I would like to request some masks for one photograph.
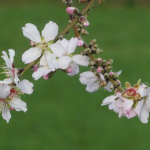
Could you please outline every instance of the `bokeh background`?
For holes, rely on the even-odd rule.
[[[101,108],[101,103],[104,98],[112,94],[101,90],[92,94],[86,93],[85,86],[80,84],[79,79],[79,75],[72,77],[67,76],[64,72],[58,71],[50,80],[46,81],[42,79],[34,81],[31,76],[32,72],[31,70],[23,77],[28,79],[34,83],[34,92],[31,96],[25,95],[21,98],[28,103],[28,111],[25,113],[12,111],[12,118],[8,125],[1,117],[0,122],[0,149],[9,150],[84,150],[142,150],[150,148],[150,123],[146,124],[142,124],[137,117],[129,120],[123,116],[120,120],[115,112],[109,111],[107,106]],[[104,52],[100,57],[114,60],[114,71],[124,70],[120,78],[123,84],[126,80],[132,84],[136,83],[138,79],[142,78],[142,82],[150,82],[150,9],[150,0],[106,0],[103,6],[96,5],[89,17],[90,25],[88,28],[90,35],[83,37],[87,43],[92,39],[96,38],[100,47]],[[7,50],[11,48],[16,51],[15,62],[17,69],[25,66],[20,59],[23,52],[30,48],[30,41],[23,36],[21,28],[27,23],[32,23],[36,25],[41,32],[47,22],[51,20],[55,22],[59,25],[59,33],[66,27],[68,21],[68,17],[65,10],[66,5],[62,5],[61,0],[13,0],[0,0],[0,50]],[[84,8],[84,5],[78,3],[78,0],[73,4],[81,10]],[[89,70],[88,66],[84,68],[80,67],[81,72]],[[73,30],[66,38],[69,39],[73,34]],[[80,52],[83,48],[78,48],[76,52]],[[1,58],[0,64],[4,63]]]

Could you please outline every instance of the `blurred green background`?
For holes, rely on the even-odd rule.
[[[25,95],[21,98],[28,103],[28,111],[25,113],[12,111],[12,118],[8,125],[1,117],[0,122],[1,129],[0,132],[0,149],[9,150],[77,150],[142,150],[150,148],[150,123],[146,124],[142,124],[137,117],[129,120],[124,117],[119,119],[116,113],[109,110],[107,106],[101,108],[101,103],[104,98],[112,94],[102,90],[91,94],[85,91],[85,86],[80,84],[79,79],[79,75],[72,77],[67,76],[64,72],[58,71],[50,80],[46,81],[42,79],[35,81],[31,78],[32,71],[30,71],[23,77],[28,79],[34,83],[34,92],[31,96]],[[124,70],[120,78],[123,84],[126,80],[134,84],[141,78],[143,82],[150,82],[150,34],[150,9],[149,0],[106,0],[103,6],[96,5],[89,17],[90,25],[88,28],[90,35],[83,37],[87,43],[92,39],[96,38],[100,47],[104,52],[100,57],[114,60],[114,71]],[[0,0],[0,50],[7,50],[11,48],[16,51],[15,62],[17,69],[25,66],[20,59],[23,52],[30,48],[30,41],[23,36],[21,28],[27,23],[32,23],[36,25],[41,32],[47,22],[51,20],[55,22],[59,25],[59,33],[66,27],[68,21],[68,17],[65,10],[66,6],[61,4],[61,0],[17,0]],[[81,10],[84,8],[84,5],[79,5],[78,1],[74,0],[77,7]],[[89,70],[89,67],[80,68],[81,72]],[[73,32],[70,32],[70,35],[65,37],[68,39],[73,36]],[[78,48],[76,52],[80,52],[83,48]],[[1,58],[0,64],[4,63]]]

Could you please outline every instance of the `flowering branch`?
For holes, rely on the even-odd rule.
[[[66,73],[69,76],[73,76],[79,73],[79,66],[89,66],[91,70],[80,74],[80,78],[79,79],[81,83],[87,86],[85,91],[92,93],[100,89],[104,89],[110,92],[114,90],[114,94],[108,97],[103,100],[102,105],[109,105],[109,109],[114,111],[114,112],[118,113],[119,117],[125,116],[128,118],[132,118],[138,116],[142,123],[148,123],[148,119],[150,110],[150,87],[144,84],[140,80],[132,87],[129,82],[125,82],[125,88],[122,88],[120,80],[118,78],[122,71],[116,72],[112,72],[112,65],[113,61],[112,59],[106,60],[94,56],[100,54],[103,52],[96,43],[95,39],[91,41],[89,45],[84,42],[80,35],[89,35],[88,31],[83,28],[90,25],[89,21],[87,19],[88,15],[92,9],[96,1],[96,0],[83,0],[79,0],[80,3],[88,3],[81,13],[76,7],[72,7],[73,0],[63,0],[63,3],[67,5],[67,11],[70,19],[69,24],[58,36],[58,25],[51,21],[47,23],[42,31],[42,35],[41,36],[36,26],[30,23],[28,23],[22,28],[23,34],[26,38],[30,39],[32,48],[24,52],[22,56],[22,60],[25,64],[29,64],[23,69],[15,68],[14,61],[15,51],[11,49],[9,51],[9,57],[5,51],[2,52],[2,57],[4,60],[6,65],[2,66],[3,72],[6,76],[6,80],[0,81],[0,111],[2,114],[3,119],[5,119],[8,123],[11,117],[10,111],[15,109],[17,111],[22,111],[26,112],[27,108],[26,103],[21,100],[20,98],[22,94],[32,94],[33,90],[33,83],[25,79],[21,80],[23,76],[31,67],[33,71],[32,77],[36,80],[42,77],[46,80],[52,77],[55,72],[59,69]],[[75,36],[69,40],[62,37],[72,28],[74,29]],[[74,53],[77,46],[83,46],[84,50],[79,54],[75,55]],[[104,0],[98,0],[99,4],[103,4]]]

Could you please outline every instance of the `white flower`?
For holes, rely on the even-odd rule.
[[[43,51],[48,51],[49,53],[53,53],[57,56],[55,57],[61,57],[64,53],[64,49],[61,44],[57,43],[53,43],[53,41],[57,35],[58,33],[58,25],[55,23],[51,21],[45,25],[45,27],[42,32],[42,38],[40,35],[39,31],[38,31],[36,26],[30,23],[28,23],[22,28],[24,36],[28,38],[32,41],[32,45],[34,45],[37,47],[31,48],[25,52],[22,56],[22,61],[26,64],[27,64],[35,60],[41,56]]]
[[[18,71],[19,70],[14,67],[14,61],[15,51],[12,49],[8,50],[9,52],[10,59],[8,56],[6,52],[7,51],[2,51],[2,54],[4,55],[1,56],[5,61],[6,66],[3,66],[2,69],[4,70],[4,74],[8,77],[9,77],[13,80],[14,80],[15,83],[18,83],[20,81],[17,74]]]
[[[75,55],[73,54],[78,44],[78,39],[76,38],[72,38],[68,41],[69,40],[64,39],[60,41],[57,42],[59,43],[63,46],[65,50],[65,54],[61,57],[58,60],[58,67],[61,69],[65,69],[69,68],[70,70],[68,71],[68,75],[72,76],[76,74],[78,74],[79,70],[78,64],[79,65],[84,66],[88,66],[89,61],[89,57],[81,55]]]
[[[56,71],[54,70],[58,69],[58,62],[57,62],[55,54],[52,54],[48,52],[46,52],[42,57],[40,60],[40,64],[38,70],[32,74],[32,77],[36,80],[37,80],[43,76],[45,76],[51,72]]]
[[[0,81],[0,111],[2,114],[3,119],[7,121],[7,123],[8,123],[11,117],[10,110],[16,109],[14,110],[18,111],[22,111],[26,112],[27,110],[26,106],[27,107],[25,102],[23,102],[20,98],[20,94],[24,93],[29,94],[31,94],[33,91],[33,83],[32,83],[27,80],[22,80],[22,81],[18,83],[16,87],[12,85],[6,85],[9,84],[13,81],[10,79],[5,79],[4,81]]]
[[[86,71],[88,72],[83,72],[85,73],[80,74],[80,78],[79,79],[82,84],[87,85],[86,90],[87,91],[91,93],[92,93],[98,90],[99,88],[99,81],[100,81],[98,77],[92,72],[90,71]]]
[[[141,122],[146,123],[148,122],[149,115],[150,109],[150,87],[146,88],[147,87],[143,84],[144,85],[141,85],[137,92],[140,93],[141,97],[142,95],[142,99],[138,102],[137,106],[137,110],[138,116]]]

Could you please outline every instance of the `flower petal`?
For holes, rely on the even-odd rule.
[[[37,71],[32,74],[32,77],[36,80],[38,80],[40,78],[44,75],[45,75],[45,71],[46,73],[51,71],[52,70],[48,67],[43,66],[45,67],[40,67]]]
[[[67,54],[70,54],[74,52],[78,44],[78,38],[71,38],[69,41],[69,46],[68,47]]]
[[[8,102],[11,107],[17,111],[22,111],[26,112],[27,111],[27,107],[26,109],[27,106],[26,103],[21,100],[17,98],[12,99],[14,100]]]
[[[113,95],[110,96],[105,98],[102,103],[101,106],[108,105],[114,102],[115,101],[115,97],[116,99],[117,97]]]
[[[49,46],[52,51],[56,56],[57,57],[61,57],[65,52],[65,50],[62,45],[58,43],[53,43],[55,44],[52,44]]]
[[[6,66],[10,68],[12,68],[12,63],[10,59],[9,59],[7,54],[6,51],[2,51],[2,54],[4,55],[1,56],[5,61]]]
[[[61,69],[67,69],[71,61],[71,58],[68,56],[63,56],[59,58],[58,61],[58,67]]]
[[[2,115],[3,119],[7,121],[7,123],[8,123],[11,117],[10,110],[7,108],[3,109],[2,110]]]
[[[33,89],[32,89],[34,85],[32,84],[34,83],[29,82],[29,81],[25,79],[23,80],[22,81],[18,83],[17,87],[19,87],[23,93],[30,94],[34,93],[33,92]]]
[[[72,57],[72,61],[79,65],[84,66],[88,66],[89,62],[89,57],[87,56],[85,56],[78,54],[79,55],[75,55]]]
[[[69,41],[68,40],[64,38],[65,39],[62,39],[59,43],[64,47],[65,51],[66,54],[68,49],[69,43]]]
[[[30,48],[30,49],[23,53],[22,57],[22,61],[26,64],[30,63],[40,57],[42,53],[42,49],[37,47],[33,47],[35,48]]]
[[[95,82],[91,84],[89,84],[87,85],[86,90],[87,91],[91,93],[96,92],[99,88],[99,82]]]
[[[45,25],[45,27],[42,32],[42,36],[43,36],[46,42],[54,40],[58,33],[58,25],[55,23],[51,21]]]
[[[22,28],[23,32],[23,35],[32,41],[36,43],[40,43],[41,41],[41,37],[39,31],[38,31],[36,26],[30,23],[28,23],[25,25],[26,26]]]
[[[10,93],[10,87],[8,85],[4,85],[2,86],[1,84],[0,89],[0,98],[4,99],[7,98],[7,97]]]
[[[15,51],[12,49],[7,50],[9,51],[9,53],[10,59],[13,64],[14,61]]]
[[[75,63],[71,62],[69,65],[69,66],[72,70],[72,72],[67,74],[70,76],[73,76],[79,73],[79,66]]]

